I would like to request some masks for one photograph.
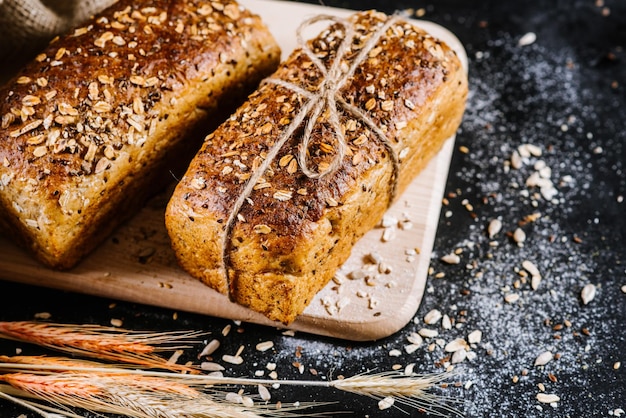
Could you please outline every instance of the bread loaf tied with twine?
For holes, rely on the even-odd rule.
[[[181,266],[206,284],[229,296],[235,302],[259,312],[271,319],[287,324],[295,320],[348,257],[355,242],[378,223],[389,206],[441,148],[446,139],[453,135],[461,122],[467,94],[467,76],[459,58],[447,45],[400,17],[370,11],[355,14],[348,19],[320,15],[304,22],[298,33],[299,46],[233,116],[208,137],[174,192],[166,211],[166,225]],[[305,42],[303,33],[322,21],[330,21],[330,26],[315,38]]]

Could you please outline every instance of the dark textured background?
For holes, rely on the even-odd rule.
[[[247,324],[234,325],[231,334],[222,338],[221,331],[230,321],[188,314],[148,307],[0,282],[0,320],[26,320],[38,312],[49,311],[57,322],[109,324],[110,318],[121,318],[129,329],[204,329],[223,342],[219,354],[232,354],[243,344],[246,364],[227,368],[228,375],[251,376],[268,362],[276,362],[281,379],[321,379],[320,375],[349,376],[369,370],[386,371],[394,365],[415,364],[415,372],[439,372],[448,355],[430,339],[412,355],[404,352],[407,336],[423,327],[423,316],[433,308],[449,315],[455,325],[451,330],[440,330],[440,338],[447,342],[480,328],[483,340],[472,351],[476,357],[457,364],[451,387],[434,392],[464,400],[455,405],[468,417],[613,417],[626,408],[626,294],[619,289],[626,284],[626,240],[624,164],[626,160],[626,70],[624,48],[626,41],[626,3],[620,0],[514,1],[327,1],[326,6],[364,9],[373,8],[388,12],[424,9],[424,18],[445,26],[458,36],[469,55],[470,93],[466,116],[459,132],[446,189],[447,203],[442,210],[426,295],[413,323],[383,341],[359,344],[300,334],[285,337],[280,331]],[[379,411],[375,401],[320,389],[282,388],[273,392],[274,401],[332,401],[329,411],[352,410],[357,417],[408,416],[395,409]],[[553,202],[547,202],[524,184],[536,159],[520,170],[506,169],[512,151],[525,142],[539,146],[558,193]],[[532,260],[544,276],[539,289],[532,291],[527,283],[513,290],[523,259]],[[527,214],[541,213],[539,220],[522,226],[528,237],[523,247],[518,247],[509,236]],[[540,384],[562,398],[555,407],[536,402]],[[490,219],[499,217],[505,226],[492,245],[484,232]],[[597,285],[596,299],[584,306],[579,293],[587,282]],[[38,348],[0,341],[0,353],[13,354],[17,345],[27,353],[40,353]],[[561,356],[542,367],[533,367],[535,357],[546,349]],[[438,258],[456,249],[462,250],[460,265],[445,265]],[[26,411],[0,401],[0,416],[15,417]],[[253,346],[265,340],[274,341],[275,349],[260,355]],[[538,35],[535,43],[521,47],[517,41],[528,31]],[[504,295],[514,290],[521,296],[517,303],[505,303]],[[303,376],[291,365],[296,360],[306,365]],[[388,356],[393,348],[403,352],[399,357]],[[309,371],[312,367],[320,374],[316,378]]]

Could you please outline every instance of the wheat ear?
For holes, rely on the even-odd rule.
[[[236,418],[277,417],[281,418],[302,416],[294,412],[327,403],[276,404],[271,406],[262,395],[259,403],[250,396],[224,392],[210,387],[205,379],[186,379],[184,375],[173,373],[153,373],[134,371],[85,360],[76,360],[59,357],[35,356],[0,356],[0,373],[0,380],[8,385],[0,385],[0,391],[7,393],[7,388],[12,388],[19,397],[28,396],[56,404],[76,407],[92,411],[112,413],[141,418],[195,417]]]
[[[131,375],[157,377],[182,382],[187,385],[272,385],[277,383],[283,386],[325,387],[370,397],[381,400],[386,399],[400,409],[407,407],[439,416],[462,416],[462,413],[450,405],[458,400],[433,394],[429,392],[433,387],[451,377],[451,373],[445,373],[425,375],[406,375],[396,372],[374,373],[367,373],[348,378],[323,381],[297,380],[274,380],[207,375],[183,375],[175,373],[140,370],[128,370],[120,369],[119,372]],[[0,363],[0,370],[59,370],[59,366],[12,364]],[[77,372],[88,371],[110,373],[116,369],[106,368],[89,368],[68,366],[60,370]],[[396,400],[399,405],[395,405]]]
[[[284,411],[263,404],[247,403],[241,405],[228,402],[224,397],[218,398],[216,394],[203,393],[183,384],[160,378],[124,374],[74,373],[73,372],[45,374],[25,373],[21,372],[0,375],[0,380],[14,388],[24,395],[45,401],[61,407],[74,407],[94,412],[115,414],[138,418],[242,418],[283,417],[295,416],[290,413],[293,405]],[[7,392],[1,384],[0,391]]]
[[[26,342],[57,350],[71,354],[123,363],[138,365],[148,368],[159,368],[173,371],[197,373],[197,369],[191,367],[170,362],[155,353],[162,351],[173,350],[187,347],[205,333],[193,331],[165,332],[145,332],[93,325],[77,325],[35,322],[31,321],[16,321],[14,322],[0,322],[0,337]]]

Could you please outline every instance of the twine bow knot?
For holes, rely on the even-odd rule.
[[[247,181],[243,191],[236,201],[225,226],[226,230],[223,243],[223,260],[226,268],[228,257],[228,238],[242,206],[249,197],[258,181],[270,166],[283,146],[293,135],[296,130],[306,121],[305,127],[298,144],[297,160],[301,170],[308,178],[319,179],[336,171],[341,164],[346,153],[347,143],[340,121],[339,111],[350,113],[373,132],[387,149],[393,166],[392,188],[389,200],[390,204],[395,198],[397,177],[399,166],[398,156],[386,135],[365,112],[344,100],[340,93],[341,89],[354,74],[356,70],[367,58],[369,54],[388,29],[399,20],[399,16],[392,16],[374,31],[349,65],[346,62],[346,56],[351,50],[351,46],[356,31],[354,25],[348,20],[328,15],[317,15],[303,22],[297,30],[297,43],[303,51],[322,74],[322,82],[312,91],[291,82],[271,77],[264,80],[264,84],[274,84],[292,91],[304,97],[306,101],[291,122],[284,130],[269,150],[263,162]],[[344,27],[344,36],[336,52],[334,60],[329,68],[318,58],[303,38],[303,30],[321,21],[329,21]],[[309,168],[308,151],[314,129],[324,111],[328,111],[328,121],[334,133],[335,153],[329,165],[320,171],[315,171]]]
[[[290,138],[295,130],[306,120],[306,125],[298,146],[298,162],[301,170],[309,178],[320,178],[332,173],[339,167],[346,153],[347,144],[339,118],[339,109],[352,114],[371,129],[390,150],[394,154],[386,135],[380,129],[363,111],[346,102],[340,94],[340,90],[364,61],[388,28],[392,26],[397,20],[396,15],[390,18],[374,32],[349,65],[345,62],[345,57],[350,51],[355,32],[355,26],[348,21],[334,16],[324,15],[318,15],[303,22],[297,30],[297,41],[302,50],[322,74],[322,83],[312,92],[290,82],[274,78],[268,78],[264,82],[278,85],[302,95],[307,99],[306,103],[276,143],[275,147],[280,149],[286,140]],[[330,69],[319,59],[304,40],[303,35],[304,30],[321,21],[330,21],[343,26],[345,32]],[[333,130],[336,147],[334,156],[330,164],[323,171],[315,172],[309,168],[307,151],[310,143],[313,130],[320,116],[326,109],[329,113],[328,120]]]

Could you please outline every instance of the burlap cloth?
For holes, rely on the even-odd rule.
[[[113,4],[117,0],[0,0],[0,66],[4,67],[0,71],[6,73],[31,58],[47,44],[54,36],[66,32],[71,28],[80,24],[94,14]]]

